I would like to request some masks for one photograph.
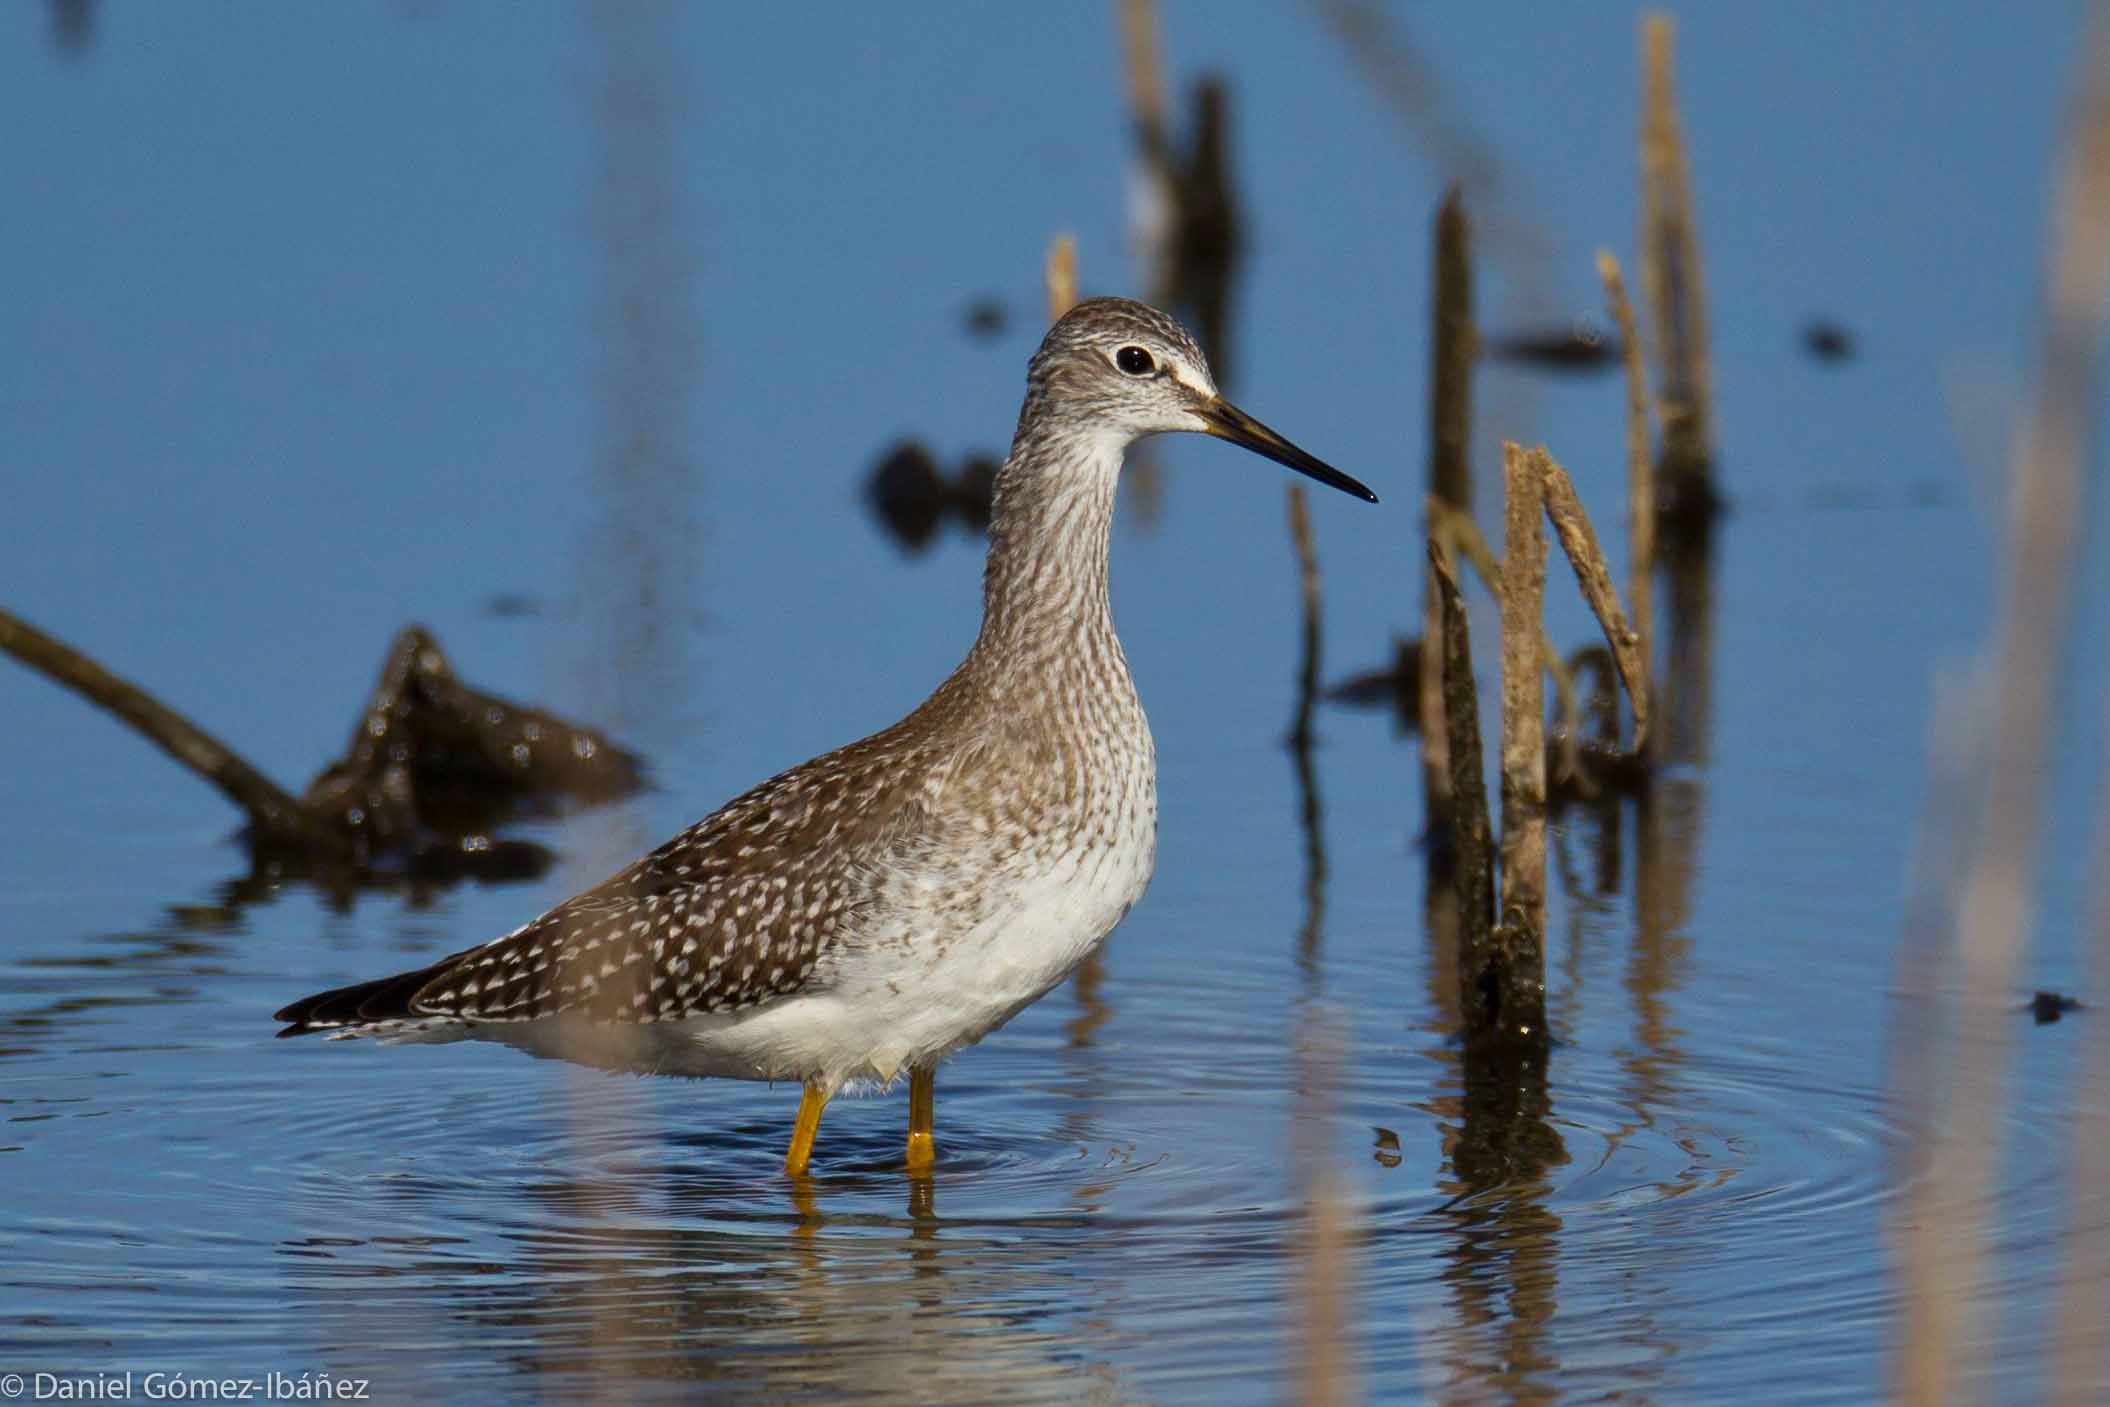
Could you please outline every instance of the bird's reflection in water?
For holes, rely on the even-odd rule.
[[[449,1364],[510,1341],[509,1369],[552,1395],[633,1399],[654,1383],[709,1384],[713,1393],[774,1401],[787,1397],[911,1403],[1131,1401],[1116,1375],[1057,1307],[1077,1302],[1081,1272],[1065,1272],[1057,1243],[1040,1239],[1032,1256],[1018,1254],[1019,1225],[944,1221],[935,1211],[946,1175],[908,1179],[888,1168],[760,1184],[742,1171],[675,1166],[695,1150],[666,1149],[667,1166],[614,1168],[503,1189],[503,1253],[491,1255],[487,1233],[457,1244],[428,1237],[334,1243],[323,1256],[304,1244],[293,1294],[313,1297],[312,1317],[331,1369],[371,1371],[394,1392],[448,1381]],[[439,1178],[408,1200],[459,1205],[461,1187]],[[389,1344],[387,1366],[375,1363],[373,1344]],[[898,1194],[899,1215],[882,1210]]]
[[[1064,1024],[1063,1079],[1051,1091],[1066,1097],[1053,1136],[1057,1143],[1090,1154],[1099,1144],[1104,1101],[1110,1090],[1103,1054],[1096,1048],[1097,1032],[1114,1016],[1114,1007],[1105,992],[1105,945],[1088,955],[1072,977],[1070,988],[1079,1010]],[[1096,1210],[1112,1186],[1111,1181],[1096,1179],[1073,1186],[1070,1199],[1083,1211]]]

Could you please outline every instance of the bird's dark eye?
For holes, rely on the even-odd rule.
[[[1149,352],[1140,346],[1130,345],[1121,348],[1116,355],[1116,362],[1120,370],[1132,376],[1149,376],[1155,369],[1155,364]]]

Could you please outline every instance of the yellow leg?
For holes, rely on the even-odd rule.
[[[804,1177],[822,1112],[829,1098],[816,1085],[807,1084],[804,1089],[791,1142],[786,1156],[785,1173],[793,1177]]]
[[[934,1163],[935,1151],[932,1128],[934,1108],[934,1068],[920,1065],[911,1070],[909,1103],[910,1107],[907,1147],[907,1165],[911,1172],[927,1171]]]

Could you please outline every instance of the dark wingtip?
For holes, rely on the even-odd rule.
[[[296,1035],[315,1028],[309,1025],[308,1020],[316,1007],[329,993],[319,993],[286,1005],[272,1014],[273,1020],[290,1024],[276,1034],[280,1038]]]
[[[316,993],[281,1008],[272,1018],[289,1024],[277,1033],[279,1039],[320,1031],[339,1030],[412,1016],[411,1001],[433,974],[436,967],[427,967]]]
[[[321,1008],[337,998],[354,989],[335,989],[327,992],[314,994],[283,1007],[274,1013],[272,1020],[289,1023],[275,1033],[278,1040],[332,1028],[341,1023],[326,1020],[319,1023],[315,1020]]]

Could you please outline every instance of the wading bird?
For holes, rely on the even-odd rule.
[[[410,1041],[497,1040],[541,1054],[632,1072],[800,1081],[804,1090],[785,1169],[803,1175],[824,1105],[847,1081],[910,1076],[909,1167],[932,1163],[933,1070],[945,1056],[980,1039],[1061,982],[1131,910],[1153,873],[1157,818],[1154,746],[1109,612],[1108,547],[1118,476],[1128,445],[1153,432],[1192,431],[1215,435],[1372,503],[1376,495],[1223,400],[1194,338],[1174,319],[1135,301],[1095,297],[1058,320],[1031,361],[1015,441],[997,479],[979,635],[963,661],[923,704],[894,726],[793,768],[741,795],[611,878],[501,937],[415,970],[310,996],[279,1011],[283,1037],[314,1032]]]

